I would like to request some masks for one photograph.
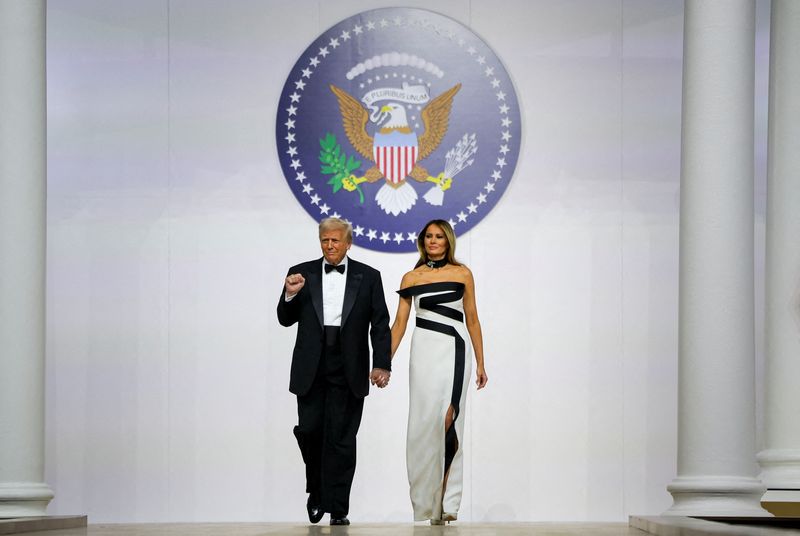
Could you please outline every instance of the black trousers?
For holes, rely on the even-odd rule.
[[[293,429],[306,467],[306,490],[322,507],[323,511],[342,516],[349,513],[349,497],[356,464],[356,436],[361,422],[364,400],[353,395],[343,373],[342,358],[337,341],[327,346],[319,365],[314,383],[307,394],[297,397],[298,409],[298,425]]]

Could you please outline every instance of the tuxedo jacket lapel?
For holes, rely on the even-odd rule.
[[[321,258],[316,262],[314,263],[308,273],[306,283],[308,284],[311,295],[311,300],[321,327],[324,327],[324,315],[322,291],[322,287],[321,270],[322,260]]]
[[[344,299],[343,302],[341,325],[344,326],[348,317],[348,316],[352,309],[363,277],[363,274],[355,267],[355,263],[350,259],[348,263],[347,276]]]

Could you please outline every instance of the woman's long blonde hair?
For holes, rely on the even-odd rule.
[[[448,263],[458,266],[462,265],[455,259],[456,237],[453,228],[447,221],[439,219],[434,219],[425,224],[417,239],[417,246],[420,256],[415,268],[427,263],[430,260],[425,252],[424,241],[429,226],[436,225],[441,228],[448,242],[448,247],[445,255]]]

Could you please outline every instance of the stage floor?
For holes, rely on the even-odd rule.
[[[11,530],[0,531],[0,534],[23,534],[27,536],[268,536],[275,535],[298,536],[427,536],[494,536],[566,536],[583,535],[606,536],[645,536],[649,534],[660,536],[781,536],[800,534],[800,518],[729,518],[724,521],[682,517],[632,516],[629,523],[476,523],[458,522],[445,526],[432,526],[420,523],[358,523],[345,527],[332,527],[325,523],[314,525],[299,523],[181,523],[159,524],[92,524],[77,528],[54,528],[50,530],[35,530],[40,527],[18,525],[19,532]],[[86,517],[63,518],[62,522],[79,521],[86,522]],[[12,529],[7,523],[0,523],[0,528]],[[60,521],[55,518],[48,518],[54,523]]]
[[[332,527],[326,524],[312,525],[272,523],[214,523],[192,524],[97,524],[82,528],[49,530],[37,532],[24,532],[24,536],[260,536],[264,535],[309,536],[337,535],[360,536],[457,536],[461,535],[476,536],[519,536],[523,535],[550,536],[594,535],[599,536],[646,536],[646,532],[630,527],[625,523],[515,523],[503,524],[457,523],[441,527],[419,524],[385,524],[357,523],[345,527]]]

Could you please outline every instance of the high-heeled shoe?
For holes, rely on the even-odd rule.
[[[441,519],[432,519],[431,518],[430,523],[432,526],[440,525],[444,525],[445,523],[445,521]]]

